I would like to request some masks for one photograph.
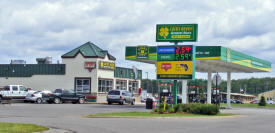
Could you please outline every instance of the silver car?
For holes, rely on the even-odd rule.
[[[31,94],[28,94],[25,99],[27,100],[25,101],[31,102],[35,102],[39,104],[43,102],[42,95],[43,94],[49,94],[52,92],[50,91],[37,91]]]
[[[108,104],[116,103],[120,103],[118,104],[122,105],[127,103],[133,105],[135,104],[135,99],[132,94],[133,93],[128,92],[130,91],[122,90],[112,90],[108,92],[107,96],[107,100]]]

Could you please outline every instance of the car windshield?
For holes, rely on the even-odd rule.
[[[69,90],[68,89],[69,93],[75,93],[75,91],[73,90]]]
[[[37,91],[32,94],[37,94],[41,92],[42,91]]]
[[[120,95],[120,91],[111,91],[107,94],[110,95]]]

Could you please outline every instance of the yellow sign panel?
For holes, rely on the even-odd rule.
[[[101,69],[114,70],[115,68],[115,64],[111,62],[107,62],[101,61],[100,62],[99,68]]]
[[[157,64],[157,74],[169,74],[186,75],[192,75],[193,73],[193,61],[158,61]]]

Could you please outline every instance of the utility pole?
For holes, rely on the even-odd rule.
[[[149,86],[148,81],[148,72],[146,72],[147,77],[146,84],[147,91],[149,91],[149,87],[147,86]]]

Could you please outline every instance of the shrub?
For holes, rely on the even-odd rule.
[[[173,107],[175,112],[179,112],[180,104],[178,104]]]
[[[174,110],[174,108],[173,108],[168,104],[166,104],[165,108],[165,112],[164,110],[164,104],[162,103],[160,104],[159,104],[158,108],[158,112],[161,113],[166,112],[170,112],[168,111],[172,109]]]
[[[257,104],[260,106],[266,106],[266,101],[264,96],[261,96],[260,102]]]
[[[201,110],[200,114],[211,115],[217,115],[215,114],[219,113],[219,107],[215,105],[211,104],[202,104],[201,109]]]
[[[171,113],[175,113],[175,112],[174,108],[169,108],[168,112]]]
[[[186,112],[196,114],[215,115],[218,113],[219,113],[219,107],[215,106],[217,105],[209,104],[193,103],[189,103],[191,104],[179,104],[174,107],[174,111],[177,112]]]
[[[189,111],[190,113],[199,114],[200,114],[200,113],[202,109],[202,108],[201,104],[197,103],[198,104],[191,104]]]

